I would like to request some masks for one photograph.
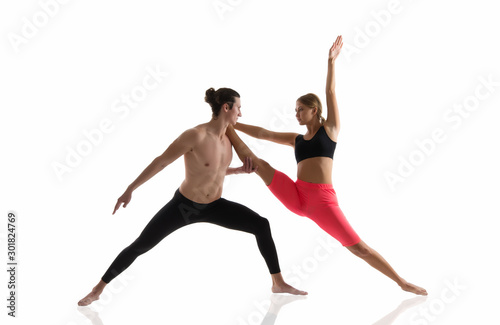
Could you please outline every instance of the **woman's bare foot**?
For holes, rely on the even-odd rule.
[[[427,291],[425,289],[410,283],[406,282],[405,282],[400,285],[400,286],[404,291],[411,292],[415,294],[424,296],[428,295]]]
[[[272,288],[272,292],[275,293],[287,293],[295,295],[308,295],[308,293],[307,292],[296,289],[293,287],[285,283],[281,283],[283,284],[274,284]]]

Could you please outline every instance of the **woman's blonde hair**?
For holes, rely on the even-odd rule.
[[[325,121],[324,117],[322,117],[322,105],[320,100],[318,96],[312,93],[308,93],[308,94],[301,96],[296,100],[300,102],[304,105],[310,108],[317,108],[317,112],[316,114],[321,124],[323,124]]]

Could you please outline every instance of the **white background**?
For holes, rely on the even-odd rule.
[[[18,318],[7,317],[7,272],[1,272],[2,324],[107,324],[142,322],[149,324],[260,324],[270,304],[270,277],[252,236],[207,224],[197,224],[178,230],[137,261],[110,285],[100,301],[80,310],[76,302],[91,290],[120,250],[132,242],[154,214],[170,199],[185,175],[181,158],[134,192],[130,205],[111,216],[116,200],[145,167],[184,130],[209,120],[212,112],[203,100],[206,88],[232,87],[241,94],[243,121],[277,131],[306,132],[294,119],[295,99],[309,91],[318,94],[325,105],[324,92],[328,50],[338,34],[344,36],[344,46],[336,64],[337,93],[342,125],[334,160],[333,182],[342,209],[362,239],[382,254],[405,279],[428,289],[429,297],[410,308],[403,307],[412,296],[335,242],[327,249],[319,243],[330,240],[312,221],[292,214],[277,201],[256,175],[239,175],[227,177],[223,197],[245,204],[270,220],[285,279],[310,293],[306,299],[289,303],[277,315],[276,324],[492,324],[498,322],[498,233],[499,157],[498,153],[500,81],[498,32],[500,25],[493,1],[245,1],[51,1],[1,2],[0,82],[1,128],[1,260],[7,261],[7,212],[18,213]],[[295,179],[296,166],[291,148],[253,140],[240,134],[258,155]],[[112,130],[85,147],[85,133],[98,128],[102,120],[110,121]],[[88,151],[58,178],[54,164],[67,165],[68,154],[78,148]],[[149,69],[159,69],[164,75],[152,90],[140,91]],[[390,186],[386,173],[397,173],[403,160],[414,162],[400,182]],[[418,143],[430,138],[439,129],[443,141],[419,150]],[[121,96],[141,96],[134,107],[125,107]],[[471,111],[451,112],[457,105],[468,105]],[[479,80],[493,81],[488,91]],[[235,154],[232,166],[241,166]]]

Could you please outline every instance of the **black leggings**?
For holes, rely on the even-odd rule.
[[[208,222],[231,229],[238,230],[254,234],[260,251],[265,260],[271,274],[279,273],[280,269],[275,245],[271,235],[269,221],[243,205],[221,198],[208,204],[201,204],[191,201],[176,190],[173,197],[150,221],[136,240],[119,254],[102,277],[103,282],[108,283],[132,264],[135,259],[152,248],[168,235],[183,226],[198,222]]]

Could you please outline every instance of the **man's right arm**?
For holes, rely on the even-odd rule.
[[[133,191],[177,159],[181,156],[190,151],[196,144],[200,138],[199,130],[193,128],[185,131],[175,140],[171,144],[160,156],[156,157],[144,171],[128,187],[127,191]]]
[[[127,206],[131,199],[131,195],[134,190],[151,178],[182,155],[188,152],[196,145],[200,138],[199,131],[193,128],[184,132],[167,148],[163,154],[154,159],[152,163],[139,175],[135,181],[131,183],[124,193],[118,199],[112,214],[116,212],[122,204],[124,208]]]

